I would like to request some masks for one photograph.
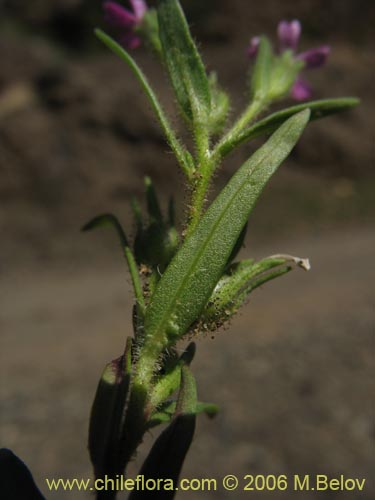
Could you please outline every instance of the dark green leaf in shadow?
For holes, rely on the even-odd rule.
[[[175,497],[176,491],[175,491],[185,458],[192,442],[194,436],[196,415],[180,415],[172,420],[168,427],[163,431],[154,444],[139,473],[144,479],[164,480],[164,484],[159,491],[154,490],[150,491],[134,491],[129,495],[129,500],[141,500],[145,499],[160,500],[171,500]]]
[[[137,231],[134,243],[134,252],[137,263],[146,265],[150,271],[154,271],[153,281],[157,282],[166,267],[175,254],[179,245],[179,235],[172,221],[174,221],[174,210],[173,203],[169,202],[167,218],[163,216],[158,197],[152,181],[149,177],[145,177],[145,181],[148,218],[147,224],[143,222],[142,216],[138,211],[137,207],[133,207],[133,212],[137,208]]]
[[[18,458],[11,450],[4,448],[0,449],[0,496],[1,500],[44,500],[43,496],[36,485],[32,475],[25,463]]]
[[[159,201],[152,181],[150,177],[145,177],[146,196],[147,204],[147,208],[150,220],[157,222],[162,223],[163,219]]]
[[[116,232],[120,242],[122,248],[130,247],[125,233],[120,223],[116,217],[112,214],[102,214],[97,216],[91,220],[82,227],[82,231],[89,231],[101,227],[110,227],[114,228]]]
[[[162,500],[172,500],[175,496],[179,478],[185,458],[193,439],[196,421],[195,410],[197,406],[196,386],[194,378],[187,366],[183,366],[182,371],[181,386],[174,416],[170,424],[160,435],[154,444],[139,473],[146,479],[165,480],[160,491],[133,491],[129,497],[129,500],[141,500],[145,499]]]
[[[131,360],[131,352],[132,340],[128,338],[124,355],[108,364],[105,368],[99,383],[93,404],[91,413],[89,429],[89,449],[91,460],[93,464],[96,477],[102,477],[106,474],[110,476],[122,473],[120,462],[120,438],[122,427],[130,380]]]

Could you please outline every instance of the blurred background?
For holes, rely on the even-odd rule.
[[[221,84],[231,93],[233,117],[246,101],[247,45],[251,36],[264,33],[274,38],[278,20],[299,18],[303,25],[302,50],[322,44],[333,46],[328,66],[308,75],[317,97],[360,96],[363,104],[350,112],[311,124],[292,155],[268,186],[251,218],[244,256],[260,257],[281,252],[311,258],[312,272],[294,272],[256,291],[230,327],[211,338],[198,339],[198,353],[193,365],[201,400],[218,403],[223,410],[213,422],[200,416],[196,437],[182,476],[220,478],[227,474],[323,474],[367,478],[365,492],[345,495],[339,492],[298,494],[300,499],[374,498],[374,485],[369,481],[375,465],[374,440],[374,241],[374,45],[375,3],[371,0],[264,0],[260,2],[240,0],[182,0],[194,34],[199,41],[208,68],[217,70]],[[46,491],[45,478],[92,477],[86,445],[89,412],[98,378],[105,363],[121,354],[126,336],[130,333],[131,300],[129,282],[117,243],[111,232],[82,235],[78,230],[89,218],[101,212],[114,212],[132,235],[129,202],[134,194],[142,196],[144,175],[151,175],[164,200],[174,192],[181,215],[188,203],[180,175],[147,102],[129,69],[100,45],[93,35],[93,26],[103,26],[101,2],[90,0],[0,0],[0,277],[1,281],[0,338],[0,445],[12,448],[30,467],[47,499],[90,498],[90,494]],[[174,102],[161,69],[141,48],[135,55],[170,114],[174,114]],[[257,146],[252,143],[227,160],[216,180],[221,186]],[[182,493],[178,498],[246,498],[246,493]],[[289,499],[289,492],[262,494],[262,498]],[[144,455],[142,450],[131,468],[135,475]],[[153,437],[147,436],[144,451]]]

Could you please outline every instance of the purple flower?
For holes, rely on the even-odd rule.
[[[299,41],[301,33],[301,25],[298,20],[294,20],[290,22],[284,20],[279,23],[277,31],[280,44],[280,50],[283,51],[290,49],[294,52],[296,52]]]
[[[252,39],[251,37],[250,43],[247,50],[247,54],[250,59],[255,59],[255,58],[257,54],[260,42],[260,37],[253,37]]]
[[[120,41],[126,48],[135,49],[141,44],[141,39],[135,32],[137,27],[141,24],[148,9],[145,0],[129,0],[132,8],[132,10],[127,9],[116,2],[110,1],[106,1],[103,5],[105,22],[124,32],[120,35]]]
[[[308,99],[311,98],[312,94],[312,89],[310,85],[310,84],[300,77],[297,77],[296,81],[295,81],[291,90],[291,95],[294,100],[299,101],[303,101]]]
[[[292,52],[296,61],[302,61],[304,64],[304,69],[313,69],[318,68],[324,65],[330,52],[330,47],[326,45],[320,46],[298,54],[297,50],[301,34],[301,24],[298,20],[286,21],[284,20],[279,23],[277,31],[279,42],[279,54],[288,50]],[[291,90],[291,96],[298,101],[303,101],[312,97],[312,87],[303,79],[298,76]],[[247,52],[248,56],[252,59],[256,57],[260,41],[259,37],[255,37],[251,39]]]

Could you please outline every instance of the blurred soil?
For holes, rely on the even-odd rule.
[[[187,2],[196,35],[204,41],[204,55],[209,69],[217,68],[221,82],[233,97],[233,116],[246,98],[244,48],[250,36],[262,29],[270,35],[279,18],[300,17],[307,29],[302,49],[327,42],[334,46],[329,66],[310,76],[318,97],[360,95],[363,104],[349,113],[312,124],[289,159],[266,190],[252,218],[244,255],[257,257],[282,252],[311,257],[312,269],[309,273],[295,272],[257,291],[230,328],[213,338],[198,339],[198,353],[194,365],[201,399],[218,403],[223,410],[213,422],[200,417],[197,436],[182,476],[220,478],[227,474],[326,474],[368,478],[363,494],[321,493],[313,492],[297,495],[306,500],[374,498],[375,486],[370,481],[375,464],[374,441],[374,264],[374,120],[373,65],[374,41],[370,35],[375,3],[368,1],[266,1],[253,9],[251,2],[209,2],[199,11],[196,1]],[[97,380],[105,362],[118,356],[130,331],[130,286],[115,239],[105,232],[81,236],[79,229],[93,214],[114,211],[132,234],[129,206],[131,195],[142,196],[144,174],[152,177],[163,198],[177,192],[178,212],[184,213],[189,198],[180,189],[181,178],[146,101],[126,66],[91,41],[90,26],[98,22],[96,6],[87,15],[88,1],[33,2],[33,9],[15,0],[1,4],[6,15],[0,22],[0,230],[1,327],[0,445],[11,448],[29,464],[47,498],[91,498],[83,493],[47,493],[44,477],[91,477],[86,445],[87,421]],[[160,70],[141,49],[136,55],[170,115],[175,107]],[[255,148],[250,144],[226,162],[217,180],[219,187]],[[246,493],[221,491],[179,496],[183,498],[247,498]],[[290,499],[290,492],[261,495],[276,500]],[[131,468],[134,475],[142,460],[143,450]]]

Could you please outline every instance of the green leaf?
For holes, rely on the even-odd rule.
[[[2,500],[45,500],[45,497],[43,496],[38,488],[30,471],[24,462],[10,450],[6,448],[0,448],[0,496]]]
[[[271,73],[273,58],[272,48],[269,40],[265,37],[261,37],[255,65],[252,73],[251,84],[251,93],[253,98],[259,100],[266,100],[271,82]]]
[[[248,227],[248,224],[246,224],[241,232],[239,236],[228,260],[228,265],[236,258],[238,254],[241,250],[244,245]]]
[[[198,402],[195,411],[197,415],[201,413],[205,413],[209,418],[214,418],[217,414],[219,411],[219,406],[215,404],[210,403]]]
[[[162,0],[158,9],[159,31],[165,62],[177,100],[184,115],[191,121],[198,121],[202,123],[208,118],[211,107],[210,89],[207,75],[201,58],[190,33],[188,25],[181,7],[177,0]]]
[[[307,102],[302,104],[296,105],[274,113],[259,121],[252,126],[246,129],[236,136],[231,140],[220,145],[219,154],[223,157],[227,155],[239,145],[260,136],[274,132],[280,125],[293,115],[306,109],[310,109],[311,113],[310,119],[311,121],[326,117],[337,113],[345,111],[359,104],[359,99],[352,97],[345,97],[343,98],[327,99]]]
[[[180,361],[189,367],[195,356],[196,350],[196,345],[194,342],[190,342],[180,357]]]
[[[163,218],[158,198],[153,184],[151,179],[147,176],[145,179],[146,192],[147,208],[149,216],[151,221],[155,221],[162,224]]]
[[[192,323],[198,319],[212,292],[223,273],[231,253],[261,192],[272,175],[294,147],[307,123],[311,113],[307,110],[292,117],[278,129],[275,133],[237,172],[209,208],[193,233],[186,240],[168,267],[161,279],[146,313],[145,322],[145,343],[141,351],[140,362],[148,365],[157,353],[156,349],[164,347],[169,343],[173,343],[186,332]],[[150,373],[139,373],[141,377],[150,377]],[[149,367],[141,366],[140,371],[149,371]]]
[[[110,475],[122,472],[121,468],[120,459],[121,431],[125,406],[130,382],[131,360],[131,352],[132,340],[128,338],[124,355],[108,364],[105,368],[99,383],[93,404],[91,413],[89,431],[89,449],[91,460],[93,464],[96,477],[102,477],[106,474]]]
[[[131,201],[131,207],[134,217],[134,218],[137,228],[138,231],[141,231],[143,227],[143,222],[142,211],[137,199],[134,196]]]
[[[190,369],[187,365],[183,365],[181,369],[181,384],[174,416],[176,417],[182,415],[195,414],[196,409],[197,405],[197,391],[196,382],[194,377]]]
[[[168,423],[172,420],[174,414],[176,409],[176,401],[170,401],[164,405],[156,412],[152,416],[149,422],[148,427],[150,429],[155,427],[161,424]],[[193,414],[197,415],[205,413],[207,417],[211,419],[215,417],[218,413],[220,409],[216,404],[202,402],[198,402]]]
[[[111,214],[103,214],[94,218],[81,228],[83,232],[101,227],[113,227],[116,231],[127,262],[133,285],[135,296],[136,296],[138,312],[141,318],[143,316],[145,308],[144,296],[136,262],[125,233],[117,218]]]
[[[161,491],[143,492],[134,492],[130,495],[129,500],[140,500],[145,498],[165,500],[174,498],[176,491],[175,486],[177,482],[187,453],[192,442],[195,431],[197,400],[196,382],[189,368],[186,365],[181,368],[181,384],[178,398],[173,418],[169,426],[164,430],[156,441],[144,463],[139,474],[145,477],[145,479],[162,479],[172,481],[171,488],[167,488],[165,480],[164,487]]]
[[[89,231],[97,228],[104,227],[110,227],[114,228],[116,232],[120,242],[122,248],[130,247],[125,233],[120,223],[116,217],[112,214],[107,214],[102,214],[93,218],[87,223],[82,227],[82,231]]]
[[[173,419],[169,426],[162,432],[154,444],[141,469],[139,475],[144,477],[145,481],[152,479],[161,483],[161,489],[146,490],[133,490],[129,496],[129,500],[173,500],[178,488],[178,482],[185,458],[189,450],[194,436],[196,419],[195,415],[187,414],[189,415],[181,415]]]
[[[231,266],[229,273],[223,276],[218,283],[201,317],[200,322],[202,329],[215,330],[232,317],[254,289],[267,282],[290,271],[295,267],[299,267],[305,270],[310,270],[310,265],[308,259],[303,259],[293,256],[280,254],[265,258],[260,261],[254,263],[252,259],[245,260]]]
[[[142,21],[135,29],[137,34],[141,36],[142,40],[145,44],[149,48],[154,51],[156,56],[161,57],[161,47],[159,35],[159,29],[158,24],[157,13],[154,8],[149,8],[143,17]]]
[[[209,132],[215,135],[219,134],[225,126],[229,110],[230,104],[229,96],[225,91],[221,89],[218,83],[217,75],[215,72],[211,72],[209,76],[209,80],[211,99],[211,112],[209,118]]]
[[[286,50],[281,55],[274,57],[271,71],[271,75],[267,98],[267,102],[274,102],[286,96],[290,91],[300,71],[302,70],[304,63],[296,58],[292,50]]]
[[[148,98],[153,109],[160,123],[168,142],[185,174],[189,180],[192,180],[192,176],[194,169],[194,165],[193,160],[190,154],[181,144],[174,132],[160,103],[142,71],[132,57],[113,39],[101,30],[97,29],[95,32],[96,36],[111,50],[123,60],[124,60],[133,72]]]
[[[157,282],[160,276],[176,252],[179,245],[179,235],[176,229],[171,222],[174,217],[172,208],[169,205],[168,216],[164,219],[157,195],[152,182],[150,178],[146,176],[145,180],[148,217],[148,225],[144,224],[140,213],[136,214],[137,226],[137,230],[134,245],[134,252],[136,260],[138,264],[144,264],[149,267],[154,271],[153,281]],[[132,211],[135,212],[134,206]]]
[[[150,396],[149,406],[152,408],[155,408],[165,400],[170,398],[180,385],[181,379],[181,364],[177,363],[173,369],[166,374],[160,377],[158,381],[155,385]]]
[[[174,392],[181,386],[181,370],[184,365],[189,366],[194,357],[196,348],[195,343],[191,342],[181,356],[167,369],[166,373],[160,375],[152,390],[149,401],[149,407],[156,408],[166,400],[171,397]]]
[[[159,409],[154,413],[148,423],[148,429],[153,428],[161,424],[168,423],[172,420],[176,407],[176,401],[168,401],[161,405]]]

